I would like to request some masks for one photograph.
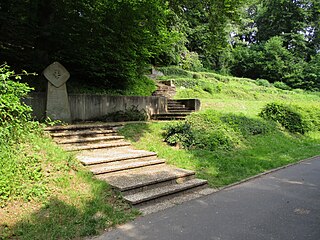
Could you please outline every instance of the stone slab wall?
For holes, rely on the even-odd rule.
[[[167,99],[164,97],[153,96],[149,97],[133,96],[110,96],[102,95],[80,94],[69,94],[69,99],[70,107],[71,111],[72,121],[85,121],[99,118],[113,112],[120,111],[124,111],[133,107],[134,107],[140,110],[145,110],[150,117],[152,114],[165,113],[167,110]],[[46,104],[46,93],[32,93],[29,97],[23,100],[24,102],[32,107],[34,117],[39,120],[45,118]]]
[[[183,104],[184,106],[185,104],[186,109],[194,111],[199,111],[201,107],[201,103],[199,99],[175,99],[175,101],[177,101]]]

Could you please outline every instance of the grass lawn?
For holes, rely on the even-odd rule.
[[[128,124],[120,131],[124,136],[131,141],[136,148],[157,152],[160,158],[166,159],[168,163],[186,169],[195,170],[199,178],[207,179],[210,186],[215,187],[221,187],[260,173],[268,170],[320,154],[320,132],[310,134],[306,136],[294,135],[280,131],[262,136],[253,136],[247,139],[246,144],[234,149],[228,151],[224,150],[209,151],[205,150],[187,150],[170,146],[164,142],[162,134],[164,126],[169,123],[163,122],[153,122],[149,123]]]
[[[137,124],[128,124],[121,130],[121,134],[131,141],[136,148],[149,150],[157,152],[160,158],[166,159],[169,164],[188,169],[195,170],[199,178],[207,179],[211,187],[219,187],[227,185],[268,170],[320,154],[320,132],[310,132],[306,135],[292,134],[279,129],[263,135],[248,136],[238,145],[232,149],[227,150],[219,149],[212,151],[197,149],[190,150],[170,146],[164,141],[163,132],[167,122],[152,122]],[[258,114],[267,103],[275,102],[299,104],[301,106],[320,106],[320,93],[310,93],[299,90],[290,91],[278,89],[272,86],[259,86],[252,80],[229,77],[208,73],[200,73],[195,79],[193,74],[188,73],[183,76],[170,75],[161,78],[165,80],[172,80],[177,88],[177,94],[175,98],[200,98],[203,110],[213,109],[223,114],[228,114],[232,113],[250,118],[259,118]]]
[[[105,229],[135,218],[139,213],[128,206],[121,197],[112,191],[109,185],[105,182],[94,179],[91,174],[70,153],[66,153],[54,144],[51,139],[38,135],[30,134],[26,137],[28,141],[19,143],[12,146],[0,146],[0,174],[0,185],[1,189],[0,200],[0,239],[40,239],[73,239],[96,234]]]

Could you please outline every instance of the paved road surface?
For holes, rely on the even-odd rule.
[[[105,240],[125,240],[129,239],[144,240],[256,240],[320,240],[320,157],[281,170],[219,192],[160,212],[143,217],[94,239]]]

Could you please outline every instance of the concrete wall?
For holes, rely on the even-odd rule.
[[[133,107],[135,107],[140,110],[145,110],[150,117],[152,114],[163,113],[167,111],[167,99],[164,97],[159,97],[151,96],[153,97],[130,96],[110,96],[102,95],[80,94],[69,94],[69,100],[71,111],[72,121],[82,121],[96,119],[106,115],[113,112],[120,111],[124,111]],[[34,116],[38,119],[42,119],[45,117],[46,105],[46,93],[32,93],[28,98],[24,99],[24,102],[32,107]]]
[[[201,106],[200,100],[198,99],[179,99],[174,101],[177,101],[183,104],[188,110],[199,111]]]

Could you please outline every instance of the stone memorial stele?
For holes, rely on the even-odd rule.
[[[46,116],[52,120],[60,120],[64,122],[71,123],[71,114],[68,96],[67,91],[66,83],[70,76],[70,73],[66,70],[64,66],[57,62],[54,62],[45,69],[43,73],[48,81],[47,95]]]

